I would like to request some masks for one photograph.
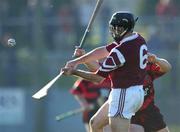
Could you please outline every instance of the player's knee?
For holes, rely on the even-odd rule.
[[[96,130],[97,128],[97,124],[95,123],[95,119],[93,118],[91,118],[89,122],[90,127],[91,129]]]
[[[115,127],[118,127],[114,124],[110,124],[110,127],[112,131],[114,131],[118,128]]]
[[[89,126],[92,128],[94,125],[94,119],[92,117],[89,122]]]
[[[131,124],[129,128],[129,132],[144,132],[144,130],[143,126],[135,124]]]
[[[168,127],[165,128],[158,131],[159,132],[170,132],[168,128]]]

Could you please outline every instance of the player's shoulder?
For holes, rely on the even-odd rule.
[[[146,43],[146,42],[143,36],[136,32],[132,32],[134,33],[132,35],[125,38],[120,42],[120,45],[124,45],[130,43]]]
[[[139,41],[143,43],[144,44],[146,44],[146,40],[145,39],[142,35],[138,33],[138,36],[137,41]]]
[[[119,48],[123,49],[121,48],[126,47],[130,47],[128,46],[133,47],[138,47],[139,45],[146,44],[146,43],[145,39],[139,34],[140,33],[134,32],[132,35],[125,38],[121,41],[119,45],[116,46],[117,50]]]
[[[109,52],[114,48],[119,45],[118,44],[118,43],[114,41],[114,42],[111,43],[106,46],[107,51]]]

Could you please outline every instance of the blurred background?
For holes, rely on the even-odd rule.
[[[78,45],[86,28],[96,2],[95,0],[0,0],[0,59],[1,63],[0,68],[0,132],[68,132],[72,131],[83,132],[85,131],[81,118],[81,114],[72,117],[59,122],[55,121],[55,115],[80,107],[69,91],[73,84],[76,78],[72,77],[64,77],[60,78],[49,92],[48,96],[40,100],[35,100],[31,98],[32,95],[59,73],[59,69],[63,66],[67,60],[71,59],[75,46]],[[98,46],[105,45],[112,41],[108,31],[108,23],[111,16],[115,11],[123,10],[127,10],[131,11],[139,17],[135,30],[141,33],[147,39],[149,50],[153,53],[168,60],[172,65],[172,70],[167,74],[159,79],[155,82],[156,92],[156,104],[158,104],[171,131],[172,132],[180,132],[180,68],[180,0],[105,0],[95,20],[91,31],[85,43],[85,49],[88,51]],[[12,47],[7,46],[7,41],[10,37],[16,39],[17,46]]]

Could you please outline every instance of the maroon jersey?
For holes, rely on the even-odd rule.
[[[103,63],[98,70],[97,73],[98,74],[104,77],[105,77],[109,76],[111,83],[112,88],[127,88],[131,86],[138,85],[143,85],[143,83],[146,73],[145,66],[146,68],[147,56],[147,50],[146,43],[143,37],[136,33],[124,39],[118,44],[114,43],[111,43],[113,44],[107,46],[107,49],[107,50],[111,52],[109,54]],[[108,49],[109,47],[111,50]]]
[[[146,109],[150,104],[154,104],[154,97],[155,95],[153,82],[154,80],[155,79],[163,75],[165,73],[160,72],[160,67],[157,65],[153,63],[148,63],[146,68],[147,72],[144,82],[144,84],[143,88],[145,92],[145,96],[143,105],[140,110],[140,111]]]

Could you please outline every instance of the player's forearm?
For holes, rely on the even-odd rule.
[[[88,71],[94,72],[100,67],[99,63],[96,61],[92,61],[94,62],[86,63],[85,62],[85,66],[90,70]]]
[[[74,75],[82,78],[95,83],[99,83],[103,81],[104,79],[104,78],[98,75],[91,72],[84,71],[80,70],[75,70],[71,73]]]
[[[155,63],[159,65],[161,69],[160,70],[160,71],[165,73],[171,70],[172,66],[171,68],[171,65],[167,60],[160,58],[157,57]]]
[[[97,48],[84,55],[80,57],[75,59],[74,62],[75,60],[77,64],[81,64],[90,62],[98,60],[106,57],[109,53],[106,49],[105,46],[103,46],[98,48]]]

